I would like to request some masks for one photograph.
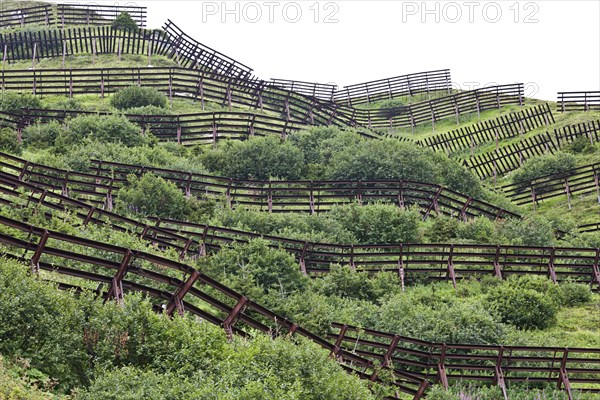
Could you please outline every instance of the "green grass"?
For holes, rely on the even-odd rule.
[[[100,54],[96,55],[94,64],[92,54],[79,54],[65,57],[65,63],[64,68],[69,69],[100,68],[135,68],[148,66],[148,57],[144,55],[137,55],[123,54],[120,61],[117,54]],[[36,69],[63,69],[62,58],[43,58],[36,61],[35,66]],[[177,67],[176,61],[163,56],[154,55],[151,60],[153,67]],[[26,70],[32,67],[32,60],[22,60],[4,64],[4,69],[9,70]]]

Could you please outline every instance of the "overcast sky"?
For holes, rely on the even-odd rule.
[[[600,1],[368,1],[155,1],[135,1],[135,4],[148,6],[149,27],[160,27],[169,18],[187,33],[201,42],[253,68],[256,75],[263,79],[281,78],[337,84],[340,88],[345,85],[421,71],[449,68],[456,85],[464,89],[478,85],[521,82],[526,83],[526,94],[548,100],[556,100],[556,91],[600,90]]]

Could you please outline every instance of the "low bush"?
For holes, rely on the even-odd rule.
[[[51,122],[40,124],[36,124],[28,126],[23,130],[22,137],[24,146],[36,149],[46,149],[52,147],[58,137],[64,130],[62,126],[56,121],[49,121]]]
[[[547,279],[526,276],[507,280],[504,284],[491,288],[486,297],[486,303],[500,318],[504,322],[525,330],[536,329],[544,329],[552,325],[555,321],[558,310],[557,288]]]
[[[0,128],[0,151],[5,151],[10,153],[19,154],[21,151],[21,147],[18,142],[17,137],[17,132],[10,128]]]
[[[216,150],[206,152],[200,156],[203,164],[212,171],[228,177],[243,179],[267,180],[271,178],[294,179],[300,179],[304,165],[304,159],[301,151],[287,142],[282,143],[279,137],[263,137],[241,142],[227,142]]]
[[[559,152],[553,155],[546,155],[532,158],[525,163],[523,167],[514,172],[512,176],[512,183],[526,183],[545,175],[561,173],[576,167],[576,158],[571,154]]]
[[[139,178],[132,175],[128,177],[128,186],[119,191],[117,202],[117,207],[119,210],[137,213],[148,216],[154,216],[184,220],[191,210],[193,200],[187,199],[182,191],[172,182],[166,180],[151,173],[148,173]]]
[[[26,94],[9,91],[0,94],[0,111],[20,115],[22,108],[31,109],[38,109],[42,107],[40,100],[36,97],[30,94]]]
[[[166,107],[167,103],[166,96],[154,88],[150,87],[144,87],[136,85],[133,85],[116,92],[110,99],[112,106],[120,110],[130,109],[138,107],[153,106],[162,108]]]
[[[62,130],[56,141],[57,147],[63,151],[87,139],[100,142],[119,143],[128,147],[139,146],[149,139],[142,137],[139,127],[129,121],[124,116],[112,115],[103,116],[93,115],[81,115],[67,121],[67,129]]]

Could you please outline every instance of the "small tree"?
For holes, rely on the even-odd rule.
[[[130,15],[130,14],[126,12],[123,12],[113,21],[112,26],[115,29],[131,30],[135,31],[139,28],[138,27],[136,23]]]

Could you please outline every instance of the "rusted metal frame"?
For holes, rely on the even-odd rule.
[[[391,341],[383,358],[383,361],[382,366],[386,368],[388,368],[392,366],[391,360],[400,339],[399,335],[394,335]]]
[[[467,200],[465,202],[463,206],[460,211],[460,215],[464,222],[466,222],[468,218],[467,217],[467,210],[470,205],[473,201],[473,199],[470,195]]]
[[[237,303],[223,322],[223,327],[231,340],[233,333],[232,328],[235,322],[244,311],[249,301],[248,297],[241,296]]]
[[[132,261],[133,252],[128,249],[125,254],[121,262],[117,271],[112,280],[111,287],[108,292],[107,298],[115,299],[117,303],[122,304],[124,295],[122,281]]]
[[[497,245],[493,264],[494,266],[494,272],[496,277],[500,279],[503,279],[502,268],[499,261],[500,256],[500,252],[501,246]]]
[[[45,247],[50,237],[50,234],[48,230],[44,230],[33,255],[30,261],[31,272],[37,275],[39,272],[40,267],[39,266],[39,262],[42,255]]]
[[[438,200],[444,188],[440,186],[438,189],[426,211],[425,211],[423,219],[426,220],[433,208],[438,214],[439,212],[439,207]]]
[[[453,261],[454,249],[454,245],[450,245],[450,249],[447,261],[447,275],[452,281],[452,283],[455,290],[457,288],[456,283],[456,278],[454,266]]]
[[[503,346],[500,346],[497,359],[496,364],[494,368],[494,384],[501,388],[504,400],[508,400],[508,396],[506,391],[506,387],[503,370],[502,371],[503,355],[504,350]]]
[[[448,390],[449,387],[448,380],[445,367],[445,363],[446,353],[447,347],[445,343],[444,343],[441,348],[440,358],[437,364],[437,374],[439,383],[441,384],[444,389]]]
[[[592,271],[591,284],[592,286],[594,284],[594,280],[598,285],[599,291],[600,289],[600,269],[599,265],[600,255],[600,249],[596,249],[596,252],[594,260],[592,267]]]
[[[573,400],[573,397],[566,367],[568,359],[569,350],[565,348],[559,371],[558,389],[561,389],[562,385],[567,394],[569,400]]]
[[[404,264],[403,260],[404,252],[403,244],[401,243],[399,244],[398,265],[398,273],[401,284],[402,291],[406,290],[405,289],[405,271]]]
[[[214,147],[216,147],[218,138],[218,124],[215,113],[213,111],[212,116],[213,121],[212,124],[212,142]]]
[[[303,246],[299,262],[301,271],[302,271],[303,275],[307,275],[306,264],[306,263],[305,259],[309,244],[307,241],[305,241]]]
[[[174,311],[177,310],[180,315],[183,315],[184,313],[183,299],[188,292],[201,275],[196,269],[192,269],[191,273],[188,279],[177,289],[169,303],[166,308],[166,312],[169,316],[173,315]]]
[[[314,194],[313,181],[310,181],[309,188],[309,203],[310,213],[311,215],[315,213],[315,199]]]
[[[548,264],[548,273],[549,277],[555,285],[557,283],[556,270],[555,272],[554,262],[556,249],[553,246],[550,250],[550,252]]]
[[[344,340],[346,334],[348,330],[348,326],[344,324],[339,328],[340,330],[337,338],[330,353],[330,357],[338,358],[338,354],[340,353],[342,349],[341,346]]]
[[[401,209],[405,209],[404,193],[403,189],[404,183],[402,180],[400,180],[398,186],[398,196],[397,194],[398,205]]]

